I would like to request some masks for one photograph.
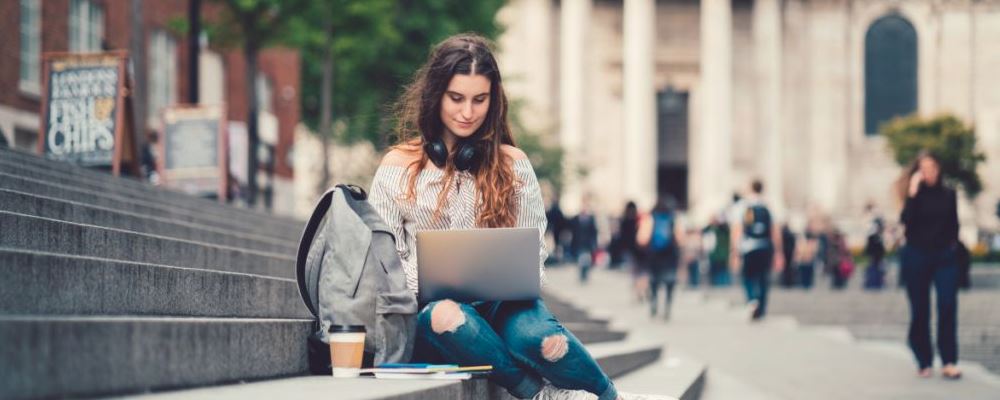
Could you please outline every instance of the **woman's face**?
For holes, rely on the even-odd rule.
[[[484,121],[490,106],[490,99],[491,81],[484,75],[468,75],[456,74],[452,78],[441,100],[441,119],[446,128],[446,136],[449,132],[458,138],[467,138],[477,131]]]
[[[919,166],[919,170],[923,177],[925,184],[932,186],[937,184],[940,177],[940,167],[934,159],[927,157],[920,159]]]

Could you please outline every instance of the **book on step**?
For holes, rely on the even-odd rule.
[[[360,370],[362,374],[372,374],[378,379],[415,379],[460,380],[469,379],[474,376],[487,374],[492,370],[492,366],[488,365],[480,366],[462,366],[451,364],[425,364],[403,363],[396,363],[394,364],[384,364],[374,368],[368,368]]]

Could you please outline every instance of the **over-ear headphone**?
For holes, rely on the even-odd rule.
[[[466,139],[458,141],[456,145],[455,155],[452,161],[458,171],[473,171],[477,169],[484,152],[476,139]],[[444,169],[449,158],[449,152],[442,138],[439,138],[427,140],[424,145],[424,150],[430,160],[439,168]]]

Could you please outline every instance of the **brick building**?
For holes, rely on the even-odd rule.
[[[7,62],[0,65],[0,133],[11,147],[35,152],[40,121],[39,116],[43,79],[41,65],[42,54],[48,52],[90,52],[131,48],[132,29],[130,24],[133,0],[6,0],[0,2],[0,36],[8,39],[0,42],[0,53]],[[137,134],[145,134],[160,127],[159,111],[172,104],[185,102],[188,97],[188,63],[190,52],[185,32],[178,32],[170,28],[172,22],[187,20],[188,1],[143,1],[141,11],[144,58],[133,60],[132,68],[146,71],[143,99],[133,98],[134,104],[145,106],[146,121],[136,124]],[[256,85],[260,106],[259,130],[262,144],[267,146],[274,159],[274,179],[272,183],[261,173],[260,187],[272,185],[274,210],[284,212],[291,209],[293,169],[290,159],[295,127],[300,118],[299,90],[300,60],[297,51],[284,48],[269,48],[261,51],[259,57],[259,74]],[[222,48],[203,39],[199,63],[199,99],[202,104],[225,103],[231,132],[245,132],[247,113],[244,57],[238,46]],[[222,12],[217,4],[203,4],[202,17],[210,21]],[[245,154],[235,154],[236,147],[230,165],[245,165]]]

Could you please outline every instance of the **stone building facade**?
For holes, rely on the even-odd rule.
[[[965,202],[960,211],[965,227],[997,229],[1000,225],[993,213],[1000,194],[1000,41],[1000,0],[561,0],[515,0],[498,16],[507,29],[500,42],[508,92],[526,103],[525,119],[533,128],[551,132],[569,152],[568,169],[590,171],[568,185],[560,196],[563,207],[573,211],[582,193],[592,193],[603,210],[617,213],[627,199],[637,200],[642,208],[651,205],[659,191],[675,195],[698,223],[724,207],[733,193],[756,177],[764,180],[768,197],[782,218],[795,219],[815,207],[845,224],[859,226],[863,208],[869,201],[891,216],[898,210],[890,185],[900,174],[882,137],[872,127],[894,115],[952,113],[975,127],[981,149],[989,159],[979,170],[986,188],[975,201]]]

